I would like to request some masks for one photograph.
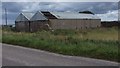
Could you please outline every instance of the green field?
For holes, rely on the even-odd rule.
[[[21,46],[34,48],[48,51],[62,54],[67,55],[81,56],[102,59],[114,61],[120,61],[118,56],[120,53],[118,52],[119,44],[120,44],[118,40],[118,29],[115,27],[111,27],[113,28],[101,28],[93,29],[75,30],[64,30],[46,31],[41,31],[33,33],[18,32],[14,32],[9,30],[3,30],[2,38],[2,42],[5,43],[19,45]]]

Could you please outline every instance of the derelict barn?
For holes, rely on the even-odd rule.
[[[52,15],[56,17],[57,18],[51,19],[49,19],[50,25],[51,23],[51,28],[54,29],[78,29],[93,28],[100,27],[101,23],[100,17],[99,19],[96,15],[91,14],[87,14],[74,12],[50,12]]]
[[[33,15],[33,13],[25,12],[24,13],[20,13],[18,17],[16,18],[15,22],[15,26],[17,31],[29,32],[30,30],[30,20]]]
[[[36,12],[34,16],[30,19],[30,31],[32,32],[39,31],[44,29],[45,30],[49,29],[49,25],[48,22],[49,22],[47,18],[39,11],[37,12]]]
[[[20,25],[18,25],[17,20],[16,18],[16,29],[19,29],[21,31],[26,31],[28,30],[32,32],[38,31],[44,29],[55,29],[53,30],[58,29],[81,29],[92,28],[96,28],[101,26],[101,19],[96,16],[97,15],[89,14],[74,12],[55,12],[43,11],[39,11],[35,13],[31,18],[29,17],[30,18],[26,20],[30,23],[26,25],[25,21],[20,22],[22,25],[18,24]],[[22,28],[23,27],[23,24],[22,24],[23,22],[25,27],[26,26],[27,27]],[[23,18],[26,17],[28,16],[23,16]],[[19,16],[20,16],[19,14],[18,18],[19,20]],[[20,29],[21,27],[22,29]]]

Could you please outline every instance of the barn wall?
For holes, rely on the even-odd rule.
[[[15,22],[15,25],[16,31],[28,32],[29,30],[29,21],[18,21],[20,22]]]
[[[92,28],[93,28],[102,26],[101,25],[101,20],[95,19],[97,20],[92,21],[91,23],[92,25],[91,24]]]
[[[49,28],[45,25],[48,24],[48,21],[31,21],[30,24],[30,31],[33,32],[39,31],[43,29],[47,29]]]
[[[62,20],[58,19],[52,19],[50,20],[51,26],[53,29],[75,29],[76,28],[75,24],[76,26],[76,22],[75,21],[77,20],[68,20],[64,19],[66,20],[60,19]]]
[[[85,22],[86,24],[85,20],[81,20],[83,19],[79,20],[80,19],[77,20],[76,21],[76,26],[75,24],[77,30],[78,29],[84,29],[85,27]]]
[[[100,26],[101,28],[101,20],[99,19],[100,20],[96,20],[96,22],[99,28]]]
[[[59,27],[57,23],[59,21],[56,19],[50,19],[49,22],[51,25],[52,30],[53,29],[57,29]]]
[[[18,22],[15,23],[16,29],[18,31],[30,32],[28,31],[34,32],[38,31],[42,29],[50,29],[44,24],[49,24],[52,29],[79,29],[94,28],[102,26],[101,25],[101,20],[98,19],[97,21],[97,19],[95,20],[79,19],[72,19],[74,20],[70,19],[68,20],[66,19],[50,19],[48,23],[48,21],[31,21],[29,26],[29,22],[28,21],[22,22],[24,21]]]
[[[51,27],[54,29],[79,29],[92,28],[100,27],[101,23],[101,21],[100,20],[96,20],[84,19],[50,19]]]

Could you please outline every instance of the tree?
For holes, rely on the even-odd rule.
[[[91,14],[95,15],[94,14],[94,13],[90,11],[81,11],[83,12],[78,12],[80,13]]]

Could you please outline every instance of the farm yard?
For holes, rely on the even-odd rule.
[[[86,2],[64,2],[59,0],[59,1],[53,0],[55,1],[47,2],[27,2],[29,1],[23,2],[2,2],[1,5],[1,9],[4,11],[1,11],[0,35],[1,51],[2,66],[78,66],[82,67],[87,66],[104,67],[118,67],[120,62],[120,52],[119,47],[120,49],[119,32],[119,18],[118,13],[119,9],[118,8],[119,3],[117,2]]]
[[[26,47],[34,48],[48,51],[52,52],[66,55],[79,56],[95,58],[108,60],[115,61],[119,62],[120,61],[118,56],[120,53],[118,50],[119,46],[118,35],[118,31],[117,27],[106,28],[102,27],[103,28],[86,29],[73,30],[65,29],[60,29],[52,31],[46,31],[44,30],[32,33],[26,32],[14,32],[8,29],[3,29],[2,32],[2,42],[4,43],[13,44]]]

